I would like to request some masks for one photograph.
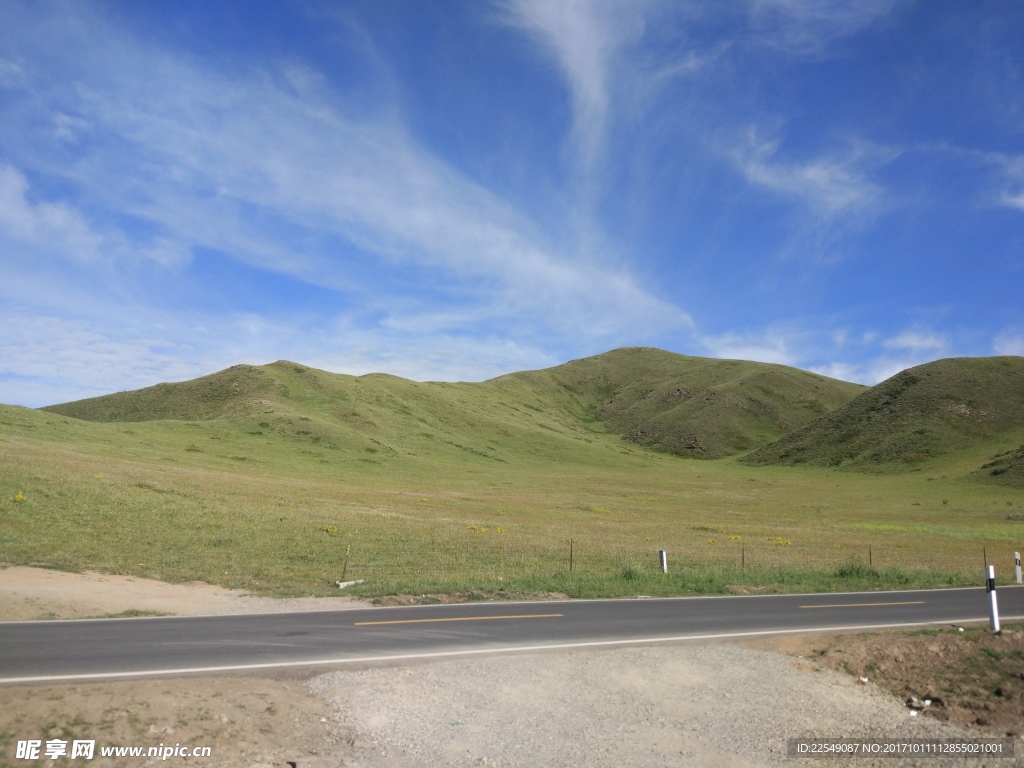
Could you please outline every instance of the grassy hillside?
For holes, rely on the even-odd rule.
[[[195,579],[262,592],[335,595],[340,577],[363,579],[362,594],[421,593],[480,588],[500,596],[555,591],[578,596],[816,590],[973,583],[983,561],[1009,564],[1024,535],[1024,489],[1000,482],[1017,460],[1012,434],[930,460],[928,472],[880,476],[811,467],[745,466],[732,457],[690,462],[670,452],[683,430],[705,420],[701,455],[737,449],[738,439],[756,441],[820,408],[828,409],[846,386],[783,368],[626,349],[542,371],[515,374],[479,384],[425,384],[380,375],[338,376],[283,362],[258,367],[238,366],[207,378],[39,410],[0,405],[0,562],[124,573],[176,581]],[[614,429],[638,439],[660,439],[661,453],[622,440]],[[669,551],[671,574],[665,579],[657,570],[657,550]],[[984,471],[991,482],[966,480],[991,461],[1005,462]],[[998,418],[986,403],[956,403]]]
[[[546,453],[565,440],[587,442],[594,432],[608,432],[658,451],[699,458],[717,458],[767,443],[856,396],[864,388],[778,365],[688,357],[650,348],[626,348],[545,370],[512,374],[479,384],[417,383],[386,375],[355,377],[322,372],[284,361],[265,366],[239,366],[202,378],[48,407],[43,410],[88,421],[131,422],[167,419],[186,421],[237,419],[251,422],[255,429],[328,448],[361,450],[373,454],[431,453],[452,454],[452,448],[506,462],[522,452]]]
[[[870,470],[908,469],[933,459],[981,446],[1020,442],[1015,438],[1024,428],[1024,358],[1016,357],[946,359],[908,369],[856,397],[849,403],[743,458],[748,465],[825,466]]]
[[[359,377],[333,374],[283,361],[264,366],[238,366],[216,374],[180,384],[169,384],[46,408],[51,413],[87,420],[122,424],[164,421],[193,453],[218,454],[226,442],[189,441],[190,428],[241,436],[249,450],[236,449],[241,455],[270,454],[284,459],[292,455],[326,464],[358,464],[387,465],[401,459],[441,466],[480,460],[497,464],[521,465],[542,461],[577,461],[601,464],[617,461],[623,446],[594,445],[594,427],[580,420],[570,399],[546,399],[532,387],[495,388],[484,384],[418,383],[378,373]]]
[[[607,431],[654,450],[695,458],[718,458],[763,445],[836,408],[864,391],[865,387],[778,365],[685,356],[648,348],[624,348],[535,373],[519,373],[494,380],[495,384],[526,381],[548,390],[558,387],[577,396],[578,405],[585,417],[601,423]]]

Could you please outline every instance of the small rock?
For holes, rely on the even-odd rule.
[[[862,684],[867,684],[869,681],[868,677],[862,676],[860,677],[859,678],[859,682]]]

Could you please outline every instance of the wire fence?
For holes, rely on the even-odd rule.
[[[627,541],[590,535],[559,537],[525,543],[495,534],[469,540],[440,537],[405,547],[402,542],[378,542],[372,546],[348,545],[343,560],[336,559],[345,578],[370,580],[457,580],[490,583],[522,577],[571,573],[581,575],[623,575],[653,573],[660,571],[659,551],[666,551],[669,572],[689,571],[761,574],[794,571],[835,571],[851,564],[883,572],[894,569],[912,570],[922,569],[982,574],[986,565],[995,564],[999,580],[1004,583],[1014,578],[1014,555],[1023,545],[1005,541],[983,542],[948,542],[943,546],[923,547],[913,541],[872,544],[836,545],[800,544],[781,537],[747,538],[720,536],[698,542],[673,542]]]

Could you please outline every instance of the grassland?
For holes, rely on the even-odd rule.
[[[217,375],[217,385],[161,398],[145,391],[77,406],[107,410],[117,420],[86,421],[64,414],[0,405],[0,562],[133,574],[173,581],[194,580],[276,594],[337,594],[336,580],[366,579],[356,590],[367,595],[468,591],[501,597],[552,591],[578,596],[848,589],[979,583],[984,557],[1006,575],[1024,538],[1024,491],[975,480],[972,474],[996,453],[1016,450],[1024,435],[1012,430],[954,454],[923,460],[903,474],[872,475],[812,467],[744,466],[735,456],[700,461],[636,445],[609,431],[582,382],[519,374],[484,385],[418,384],[387,376],[346,377],[341,398],[332,375],[284,362],[258,369],[243,365]],[[670,575],[657,573],[657,550],[669,551]]]

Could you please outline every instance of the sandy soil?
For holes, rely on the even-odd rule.
[[[342,595],[332,598],[294,598],[282,599],[252,596],[245,593],[199,582],[172,584],[134,577],[90,573],[77,574],[39,568],[10,566],[0,569],[0,621],[80,618],[115,615],[130,612],[146,614],[183,615],[209,615],[324,610],[367,607],[368,603]]]

